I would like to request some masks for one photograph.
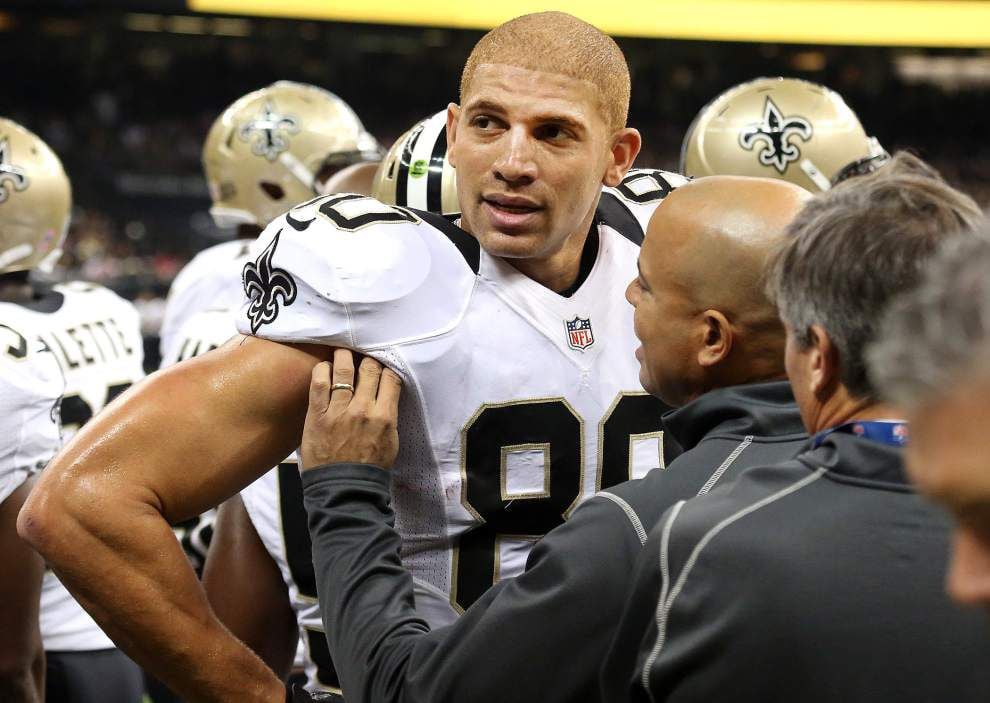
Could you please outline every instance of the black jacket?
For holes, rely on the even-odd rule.
[[[635,584],[602,674],[603,695],[607,701],[800,701],[965,703],[990,700],[990,624],[983,613],[955,607],[944,592],[950,525],[945,515],[913,492],[904,475],[900,449],[849,434],[831,434],[822,445],[780,465],[749,469],[732,484],[670,510],[652,531],[638,564]]]
[[[359,465],[338,465],[304,472],[303,481],[319,595],[329,644],[346,699],[351,703],[362,701],[482,702],[487,701],[597,701],[598,675],[621,612],[634,566],[647,532],[669,505],[693,495],[714,479],[722,482],[743,467],[790,458],[805,440],[786,382],[718,390],[667,416],[664,422],[688,451],[666,468],[599,494],[585,502],[566,523],[545,536],[531,551],[524,574],[495,584],[451,626],[431,631],[414,612],[412,581],[399,560],[400,541],[389,505],[389,475],[379,468]],[[782,433],[781,440],[762,437]]]

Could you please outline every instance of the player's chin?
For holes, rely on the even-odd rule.
[[[540,255],[545,246],[545,238],[541,233],[525,231],[503,231],[492,228],[488,228],[477,235],[481,245],[490,255],[506,258],[532,258]]]

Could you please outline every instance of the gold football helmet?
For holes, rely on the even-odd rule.
[[[39,268],[48,271],[61,255],[61,247],[68,227],[71,207],[71,191],[70,184],[59,158],[40,138],[9,119],[0,118],[0,274]]]
[[[722,93],[700,111],[686,134],[681,150],[681,172],[688,176],[727,175],[759,176],[787,180],[813,192],[828,190],[834,184],[851,176],[875,170],[890,157],[876,139],[867,136],[857,116],[837,93],[823,86],[803,80],[777,77],[761,78],[738,85]]]
[[[295,205],[321,193],[320,183],[337,170],[362,161],[378,161],[382,152],[380,145],[365,129],[354,111],[336,95],[315,86],[288,81],[281,81],[248,94],[231,104],[212,124],[204,145],[202,159],[213,203],[210,212],[219,226],[250,224],[263,227],[278,215]]]
[[[454,168],[447,159],[446,109],[430,117],[421,120],[395,142],[380,165],[376,174],[372,196],[384,203],[444,214],[460,213]]]

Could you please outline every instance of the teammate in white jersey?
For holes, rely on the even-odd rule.
[[[38,340],[30,340],[0,322],[0,559],[5,566],[0,571],[0,655],[4,664],[0,672],[0,699],[5,701],[39,703],[44,699],[44,653],[39,626],[39,600],[45,564],[38,554],[17,536],[15,524],[17,514],[33,483],[32,476],[42,468],[59,448],[58,404],[64,385],[62,374],[53,354]]]
[[[213,122],[204,144],[202,159],[213,205],[209,211],[219,227],[236,226],[238,239],[210,247],[193,258],[176,277],[171,287],[161,330],[161,357],[177,355],[173,347],[182,325],[191,316],[207,308],[237,308],[243,302],[239,276],[248,253],[247,246],[272,219],[290,207],[321,193],[338,192],[334,179],[362,176],[369,184],[382,151],[377,141],[367,132],[354,110],[336,95],[315,86],[288,81],[280,81],[237,99]]]
[[[404,378],[402,450],[393,475],[399,526],[405,538],[405,558],[417,581],[434,592],[437,609],[450,617],[503,574],[503,560],[515,558],[599,485],[609,485],[659,463],[659,418],[640,393],[631,315],[622,293],[634,270],[641,227],[671,184],[660,174],[627,174],[640,146],[639,133],[625,126],[630,84],[627,66],[616,44],[592,26],[560,12],[524,16],[495,29],[475,47],[462,75],[461,104],[448,106],[448,156],[456,171],[461,215],[459,228],[440,217],[387,206],[359,196],[328,196],[295,208],[266,229],[257,260],[244,268],[249,300],[239,322],[252,334],[153,377],[85,430],[59,455],[22,512],[21,532],[47,556],[113,632],[179,692],[199,700],[276,700],[282,687],[277,677],[215,621],[167,528],[167,521],[188,516],[241,488],[298,445],[313,367],[339,343],[381,358]],[[196,446],[199,470],[191,471],[180,447]],[[138,598],[145,601],[139,617],[123,603]],[[344,370],[335,370],[334,383],[351,384]],[[95,518],[117,505],[107,520]]]
[[[61,416],[63,435],[68,438],[115,397],[142,377],[143,349],[137,310],[108,289],[88,283],[66,283],[44,290],[34,286],[28,276],[32,269],[49,267],[58,256],[68,223],[71,198],[69,182],[56,155],[37,137],[9,120],[0,119],[0,142],[4,156],[0,180],[0,325],[30,344],[43,343],[61,367],[65,382]],[[50,571],[45,573],[40,600],[40,628],[47,660],[47,700],[139,702],[143,690],[138,668],[118,649]]]

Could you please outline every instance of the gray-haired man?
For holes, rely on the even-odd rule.
[[[983,223],[978,237],[962,237],[949,245],[926,273],[925,283],[889,311],[880,341],[870,355],[870,372],[882,395],[902,408],[912,425],[911,441],[906,452],[907,467],[917,488],[950,510],[956,519],[952,558],[947,581],[950,594],[960,602],[982,604],[990,609],[990,448],[987,422],[990,415],[990,297],[990,224]]]
[[[771,267],[770,290],[778,302],[787,333],[786,366],[806,428],[813,437],[804,453],[786,463],[750,469],[732,484],[672,508],[654,528],[640,558],[635,586],[602,674],[604,700],[732,701],[985,701],[990,687],[990,639],[985,626],[946,598],[940,584],[950,527],[945,516],[913,492],[903,471],[901,447],[908,427],[879,402],[866,374],[864,349],[874,340],[882,311],[893,296],[916,285],[923,266],[948,234],[977,220],[981,214],[971,199],[926,174],[914,158],[900,156],[878,174],[837,187],[811,201],[788,228],[791,238]]]

